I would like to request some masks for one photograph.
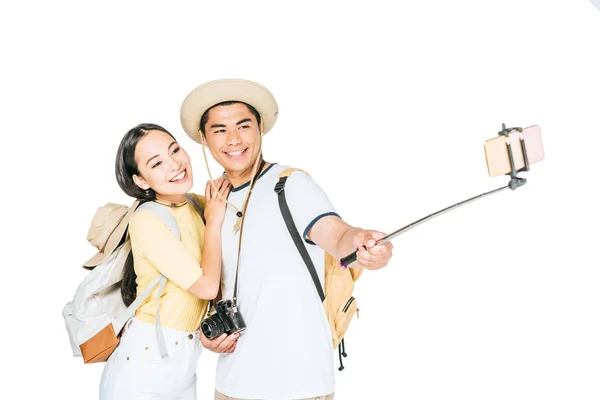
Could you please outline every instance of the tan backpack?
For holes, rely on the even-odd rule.
[[[358,316],[359,311],[356,300],[353,295],[354,283],[361,275],[363,270],[359,268],[353,268],[341,269],[338,259],[325,252],[324,264],[325,270],[324,291],[320,284],[316,270],[300,235],[295,225],[285,198],[285,183],[288,177],[295,171],[307,172],[299,169],[289,168],[279,173],[279,180],[275,187],[275,191],[278,195],[279,206],[285,222],[295,244],[307,267],[322,301],[331,330],[333,347],[338,348],[341,372],[344,368],[341,356],[346,357],[344,336],[354,316]]]

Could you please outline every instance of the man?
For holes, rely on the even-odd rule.
[[[222,229],[223,259],[222,282],[222,299],[234,298],[237,274],[237,305],[248,327],[242,334],[225,335],[211,340],[201,336],[203,347],[221,354],[217,367],[215,399],[332,399],[334,390],[334,360],[331,333],[324,309],[312,279],[285,225],[274,189],[279,175],[286,167],[261,160],[262,136],[271,130],[277,119],[278,107],[273,95],[264,87],[254,82],[243,80],[219,80],[206,83],[193,90],[184,100],[181,110],[181,120],[185,131],[194,140],[207,147],[217,162],[223,167],[233,186],[227,201],[229,205]],[[286,198],[297,229],[303,237],[322,284],[324,272],[324,250],[339,259],[359,249],[356,261],[349,267],[373,269],[384,267],[392,256],[392,243],[374,244],[385,234],[353,227],[341,219],[320,187],[304,172],[295,172],[288,179],[285,186]]]

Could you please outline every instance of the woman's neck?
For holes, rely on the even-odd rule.
[[[174,207],[176,206],[185,204],[186,202],[185,194],[167,195],[157,194],[156,197],[156,201],[160,203],[165,205],[169,205]]]

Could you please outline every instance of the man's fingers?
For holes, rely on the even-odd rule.
[[[226,337],[226,338],[218,347],[218,351],[221,352],[226,352],[233,346],[234,346],[237,341],[237,335],[230,335]]]
[[[200,340],[203,346],[204,347],[212,351],[216,351],[216,350],[220,344],[221,345],[223,341],[227,338],[227,334],[222,334],[222,335],[214,339],[209,339],[204,335],[202,331],[200,333]]]
[[[237,345],[238,342],[239,341],[235,340],[230,347],[226,350],[225,349],[225,353],[230,353],[234,352],[235,349]]]
[[[367,249],[367,251],[370,255],[375,256],[380,256],[390,254],[393,248],[393,246],[390,241],[385,243],[379,244],[370,248]]]
[[[368,230],[367,232],[367,236],[365,237],[364,244],[369,249],[375,246],[376,246],[378,240],[381,239],[386,236],[386,234],[382,232],[372,230]]]
[[[386,236],[386,234],[382,232],[371,230],[369,231],[368,231],[372,237],[376,240],[378,240]]]
[[[205,190],[205,197],[207,200],[210,199],[211,195],[211,185],[210,181],[207,181],[206,187]]]
[[[373,265],[378,256],[375,256],[369,253],[369,251],[364,248],[360,248],[358,251],[357,256],[357,261],[362,265],[367,268]]]
[[[207,349],[216,353],[229,353],[234,351],[236,347],[237,341],[239,337],[239,333],[237,333],[230,335],[223,334],[215,339],[209,339],[200,331],[200,340],[203,347]]]
[[[375,231],[364,230],[357,235],[354,239],[353,242],[356,248],[365,247],[370,248],[376,245],[377,239],[386,235],[384,234],[376,236],[372,234],[377,232]]]
[[[370,236],[366,238],[364,245],[367,249],[369,249],[376,245],[376,239],[375,239],[371,236]]]
[[[217,348],[217,352],[226,352],[232,345],[236,343],[239,336],[240,335],[236,333],[228,336],[221,342]]]
[[[358,263],[362,266],[367,269],[377,269],[381,268],[387,264],[391,258],[392,255],[391,250],[394,247],[388,242],[369,249],[362,248],[358,251],[357,258]]]
[[[386,234],[378,231],[370,230],[366,230],[368,231],[364,231],[364,236],[362,239],[362,244],[368,249],[373,247],[377,245],[377,241],[382,238],[386,236]]]
[[[364,268],[370,270],[376,270],[384,267],[387,263],[387,262],[383,263],[381,259],[377,262],[369,261],[359,258],[357,260],[359,264],[360,265]]]

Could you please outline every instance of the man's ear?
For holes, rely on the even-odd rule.
[[[133,180],[135,184],[143,190],[146,190],[150,188],[150,187],[147,183],[142,177],[137,175],[133,175]]]
[[[201,132],[201,139],[202,145],[209,147],[208,146],[206,140],[205,134]]]

